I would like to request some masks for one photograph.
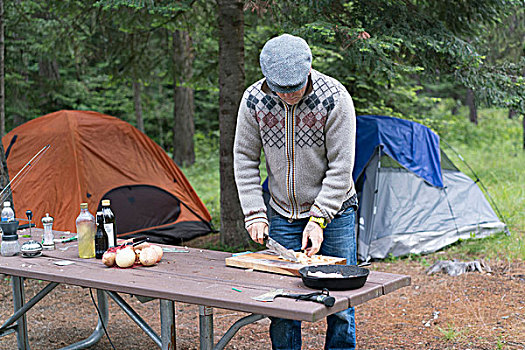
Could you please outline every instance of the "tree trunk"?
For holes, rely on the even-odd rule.
[[[190,165],[195,162],[194,143],[193,139],[194,133],[194,97],[192,88],[187,86],[192,77],[192,67],[194,56],[191,39],[188,32],[176,30],[173,34],[173,51],[174,91],[173,95],[174,101],[173,149],[173,160],[180,166]]]
[[[523,137],[523,148],[525,151],[525,115],[523,115],[522,121]]]
[[[513,109],[509,109],[508,114],[508,119],[512,119],[516,116],[517,112],[517,111]]]
[[[232,246],[247,245],[249,241],[249,237],[244,227],[244,219],[239,200],[233,172],[233,147],[237,117],[238,105],[243,93],[245,82],[244,59],[244,33],[243,0],[217,0],[218,8],[219,48],[219,118],[220,140],[220,189],[221,223],[220,235],[221,243]]]
[[[469,120],[473,123],[477,125],[478,124],[478,120],[477,107],[475,101],[475,97],[474,93],[472,89],[467,89],[466,104],[468,105],[469,109]]]
[[[134,105],[136,119],[136,123],[137,127],[140,131],[144,133],[144,127],[142,111],[141,100],[141,83],[137,81],[133,82]]]
[[[4,52],[5,48],[4,33],[4,4],[3,0],[0,0],[0,138],[4,136],[6,130],[5,127],[5,81]],[[0,191],[3,191],[9,182],[9,176],[4,148],[2,142],[0,142]],[[12,204],[13,210],[15,210],[14,204],[12,200],[12,193],[10,188],[4,192],[0,198],[0,208],[4,200],[9,200]]]
[[[164,130],[163,124],[163,119],[160,112],[159,111],[155,111],[154,115],[155,115],[157,123],[158,129],[158,134],[159,146],[164,149],[166,149],[165,147],[164,138],[164,134],[163,130]],[[163,96],[163,88],[162,84],[158,84],[158,96]]]

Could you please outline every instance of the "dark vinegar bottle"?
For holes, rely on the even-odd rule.
[[[95,256],[97,259],[101,259],[104,253],[108,248],[108,237],[106,232],[104,228],[104,220],[103,213],[100,211],[96,213],[97,229],[95,236]]]
[[[117,246],[117,234],[116,219],[114,214],[110,207],[110,200],[106,199],[102,201],[102,210],[104,221],[104,228],[107,234],[109,247]]]

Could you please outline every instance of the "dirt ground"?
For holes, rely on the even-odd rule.
[[[456,277],[440,274],[428,276],[424,273],[427,267],[416,261],[399,260],[393,263],[376,262],[369,268],[380,271],[411,275],[412,285],[356,307],[358,349],[521,349],[525,349],[525,263],[491,263],[492,273],[488,274],[472,272]],[[80,340],[90,335],[96,323],[96,312],[87,289],[73,286],[61,285],[28,312],[28,331],[32,349],[55,349]],[[110,299],[109,304],[110,319],[108,328],[111,339],[116,349],[145,349],[156,348],[154,342]],[[198,306],[176,303],[177,349],[199,349],[198,316]],[[265,319],[241,329],[229,344],[228,349],[270,349],[268,330],[269,321]],[[124,299],[160,334],[159,301],[141,303],[133,296],[123,295]],[[303,349],[323,349],[326,324],[323,320],[316,323],[303,323]],[[216,342],[236,320],[246,315],[240,312],[215,309],[214,326]],[[0,275],[0,322],[4,322],[12,313],[11,285],[8,277]],[[26,301],[47,283],[28,279],[26,283]],[[15,334],[0,338],[0,349],[17,349]],[[112,349],[105,336],[93,349]],[[435,254],[430,259],[439,259],[439,254]]]

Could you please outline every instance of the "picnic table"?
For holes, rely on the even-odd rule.
[[[176,331],[174,302],[179,302],[199,305],[200,348],[204,350],[223,349],[241,327],[269,316],[312,322],[320,320],[329,315],[392,292],[410,284],[410,276],[371,271],[366,283],[362,288],[345,291],[331,291],[330,295],[335,297],[335,305],[331,307],[308,301],[297,301],[286,298],[277,298],[272,302],[255,301],[251,298],[278,288],[293,293],[310,293],[315,291],[303,285],[301,278],[235,268],[225,266],[225,258],[230,257],[231,253],[183,247],[169,246],[161,262],[154,266],[123,269],[106,267],[99,259],[79,259],[76,242],[57,243],[55,250],[43,251],[42,257],[26,258],[20,256],[6,257],[0,256],[0,273],[11,276],[14,312],[0,327],[0,337],[16,332],[19,349],[30,349],[27,333],[28,321],[25,314],[60,283],[96,289],[99,318],[93,333],[86,339],[62,349],[81,349],[91,346],[102,338],[108,319],[108,296],[163,350],[176,349]],[[133,294],[143,299],[148,298],[160,299],[161,336],[160,337],[118,293]],[[213,339],[213,308],[233,310],[251,314],[236,321],[215,345]],[[43,280],[50,282],[28,302],[24,299],[24,278]],[[64,233],[55,231],[55,237]]]

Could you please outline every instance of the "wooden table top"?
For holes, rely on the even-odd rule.
[[[190,252],[165,252],[161,262],[154,266],[123,269],[106,267],[99,259],[78,259],[77,242],[56,244],[56,250],[44,251],[42,256],[34,258],[25,258],[20,256],[8,257],[0,256],[0,273],[29,278],[157,298],[264,315],[307,321],[317,321],[331,314],[410,285],[410,276],[371,271],[366,283],[361,289],[329,292],[337,299],[335,305],[329,308],[317,303],[277,297],[273,302],[259,302],[250,298],[278,288],[290,293],[309,293],[316,291],[303,285],[301,278],[247,270],[225,266],[225,258],[230,257],[231,253],[189,248],[164,246]],[[73,261],[70,265],[60,266],[55,263],[62,260]]]

